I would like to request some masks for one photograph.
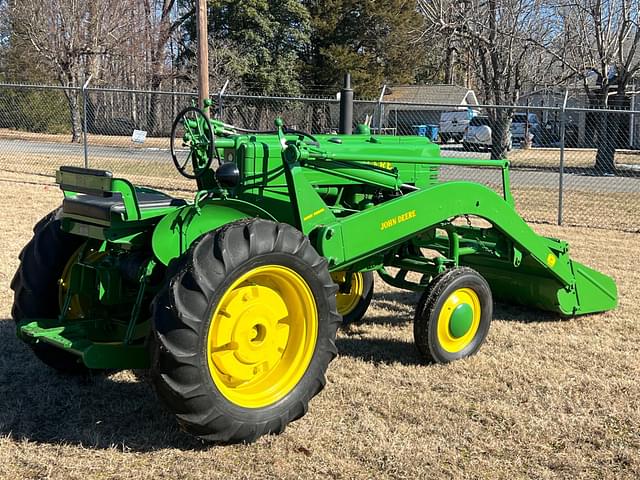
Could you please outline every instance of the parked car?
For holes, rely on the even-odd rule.
[[[527,131],[533,141],[535,138],[536,134],[540,134],[541,127],[536,114],[532,113],[527,114],[525,113],[515,113],[512,118],[511,129],[512,140],[521,144],[525,138],[525,131]],[[528,120],[528,127],[525,125]]]
[[[458,111],[442,112],[440,116],[439,125],[439,133],[442,143],[447,143],[450,139],[457,143],[461,141],[465,131],[471,119],[479,114],[476,110],[469,109],[462,111]]]
[[[462,140],[462,145],[464,150],[471,150],[490,149],[492,144],[492,123],[489,117],[485,116],[476,116],[470,121],[468,126],[465,130]],[[507,149],[511,151],[512,145],[512,135],[509,131]]]

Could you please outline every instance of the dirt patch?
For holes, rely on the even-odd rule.
[[[61,195],[57,187],[12,181],[1,181],[3,229],[0,238],[0,320],[0,335],[5,354],[0,358],[0,478],[477,478],[638,478],[640,474],[640,369],[640,275],[637,234],[536,225],[538,233],[567,239],[576,259],[615,277],[620,291],[620,306],[616,311],[567,320],[552,314],[498,304],[487,342],[475,357],[445,366],[423,364],[412,346],[412,315],[417,296],[376,283],[377,294],[364,322],[339,333],[340,356],[330,365],[327,388],[311,402],[309,414],[291,425],[282,436],[262,438],[254,445],[206,447],[179,431],[172,417],[161,408],[142,372],[126,371],[82,380],[57,375],[40,364],[25,346],[16,339],[9,313],[13,299],[8,285],[17,266],[17,256],[37,220],[60,203]]]

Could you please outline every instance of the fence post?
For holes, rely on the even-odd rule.
[[[83,133],[84,155],[84,167],[88,169],[88,155],[87,132],[87,89],[90,82],[92,78],[92,75],[89,75],[84,84],[82,88],[83,106]]]
[[[224,84],[222,88],[218,93],[218,108],[219,120],[223,121],[223,97],[229,84],[229,80],[227,79]]]
[[[560,125],[560,154],[559,177],[559,187],[558,210],[558,225],[562,225],[563,215],[563,191],[565,146],[566,109],[568,97],[568,87],[565,91],[565,94],[561,112]]]
[[[383,116],[384,114],[383,98],[385,94],[387,87],[386,83],[382,88],[381,91],[378,102],[378,135],[382,135]]]
[[[635,140],[635,114],[631,112],[629,122],[629,148],[632,149],[634,148]],[[636,105],[636,87],[634,82],[633,92],[631,95],[631,102],[630,109],[632,112],[635,111]]]

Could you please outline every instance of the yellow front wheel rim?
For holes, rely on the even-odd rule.
[[[364,275],[360,272],[356,272],[352,274],[351,281],[351,286],[349,292],[344,293],[338,292],[336,298],[337,309],[341,316],[345,316],[352,312],[357,306],[363,297],[364,291]],[[334,272],[331,275],[334,282],[338,284],[344,283],[346,280],[346,272]]]
[[[456,353],[461,351],[469,345],[473,340],[479,328],[481,316],[481,307],[479,298],[476,292],[469,288],[459,288],[449,295],[443,304],[438,315],[437,326],[437,335],[440,346],[446,351],[450,353]]]
[[[267,265],[253,269],[239,277],[223,294],[212,316],[207,339],[207,354],[209,370],[215,385],[226,398],[236,405],[247,408],[260,408],[273,404],[288,394],[300,381],[310,365],[315,349],[318,333],[318,314],[313,294],[307,282],[296,272],[284,266]]]

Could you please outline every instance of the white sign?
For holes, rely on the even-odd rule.
[[[136,130],[138,129],[134,130],[131,138],[132,142],[141,144],[145,142],[147,134],[147,132],[142,130]]]

